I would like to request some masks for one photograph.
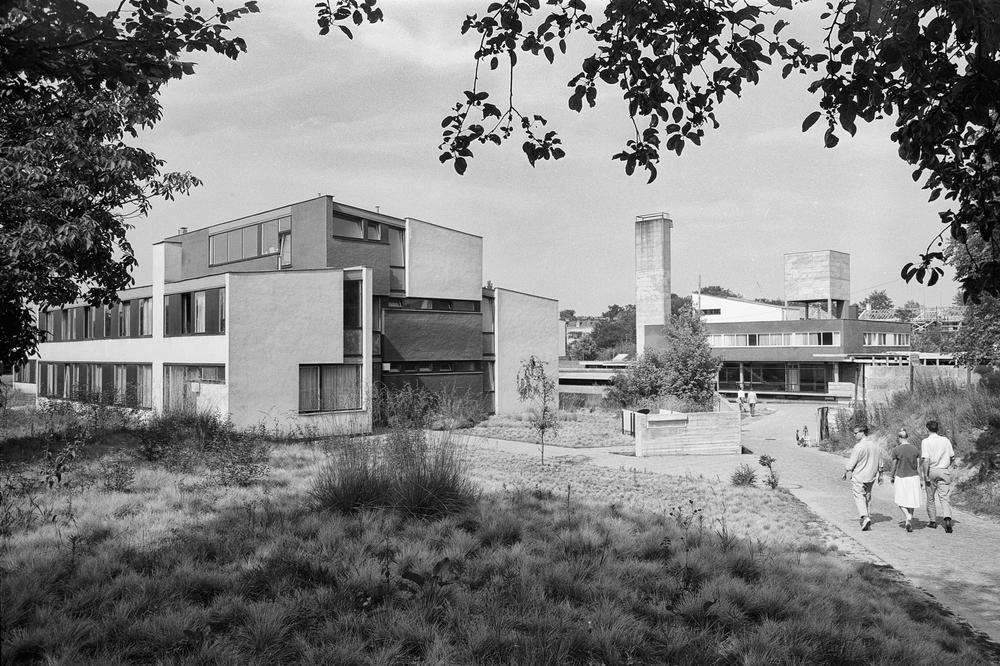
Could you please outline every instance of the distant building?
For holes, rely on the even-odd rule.
[[[719,392],[735,394],[741,385],[759,394],[786,397],[841,398],[854,399],[866,365],[877,364],[909,364],[911,354],[911,324],[898,321],[868,321],[851,318],[853,311],[849,306],[850,286],[850,260],[848,254],[834,251],[786,253],[784,262],[785,305],[779,306],[738,298],[726,298],[695,293],[692,297],[693,306],[705,320],[709,344],[723,361],[718,380]],[[661,324],[647,324],[644,332],[647,347],[654,348],[664,344]]]
[[[153,246],[153,283],[120,292],[121,304],[99,308],[80,303],[40,313],[40,327],[50,335],[33,360],[15,377],[18,389],[36,392],[41,398],[90,399],[103,394],[135,408],[213,410],[244,426],[274,419],[286,425],[325,431],[368,431],[371,426],[371,394],[377,384],[480,392],[496,412],[520,411],[514,379],[521,361],[533,354],[556,367],[559,344],[558,303],[552,299],[482,285],[482,238],[411,218],[397,218],[335,202],[324,196],[172,236]]]

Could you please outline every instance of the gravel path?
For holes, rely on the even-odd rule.
[[[927,528],[925,508],[919,508],[913,534],[900,529],[900,513],[892,500],[892,487],[888,482],[874,489],[872,504],[873,530],[861,533],[848,482],[841,480],[845,460],[841,456],[796,446],[793,434],[805,424],[814,426],[816,405],[799,403],[771,404],[767,414],[743,421],[744,446],[753,453],[735,456],[662,456],[637,458],[621,447],[587,449],[546,446],[546,459],[553,463],[541,468],[537,444],[470,437],[469,444],[478,448],[474,470],[480,481],[495,488],[505,484],[565,490],[568,483],[593,500],[626,502],[662,512],[684,504],[693,492],[711,522],[730,514],[734,531],[742,536],[783,541],[803,548],[808,542],[832,545],[849,557],[889,564],[995,642],[1000,642],[1000,524],[954,509],[954,534]],[[783,501],[789,495],[760,489],[737,489],[728,485],[729,476],[740,462],[760,470],[756,460],[763,454],[774,456],[782,487],[812,510],[804,511]],[[760,518],[765,512],[754,508],[773,510],[781,518],[773,524]],[[683,483],[697,478],[711,483]]]

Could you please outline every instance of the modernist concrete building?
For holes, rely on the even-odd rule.
[[[368,431],[371,426],[371,393],[376,383],[481,392],[497,412],[520,411],[514,380],[521,361],[533,354],[556,367],[559,343],[558,304],[555,300],[482,285],[483,238],[411,218],[397,218],[335,202],[329,195],[172,236],[153,246],[153,284],[120,292],[121,305],[95,308],[81,303],[40,314],[41,328],[49,332],[49,341],[39,345],[38,357],[14,378],[19,390],[34,390],[42,398],[81,398],[109,392],[126,405],[154,409],[215,409],[242,426],[273,420],[318,431]]]
[[[909,363],[911,325],[905,322],[859,320],[855,309],[850,307],[850,256],[844,252],[825,251],[788,253],[784,258],[785,305],[772,305],[739,298],[724,298],[696,293],[692,295],[692,304],[705,321],[710,344],[723,361],[718,380],[719,392],[734,395],[741,385],[761,395],[825,398],[858,398],[858,385],[863,384],[865,367],[872,364]],[[664,346],[663,319],[647,321],[638,335],[647,349]],[[637,261],[637,289],[648,281],[649,267],[640,272]],[[636,241],[638,246],[645,237],[637,224]],[[658,240],[654,239],[654,255],[659,255]],[[662,267],[669,273],[669,260]]]

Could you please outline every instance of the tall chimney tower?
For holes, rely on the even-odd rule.
[[[636,318],[636,354],[642,354],[646,347],[645,326],[652,325],[663,327],[668,322],[671,309],[670,235],[673,224],[670,216],[666,212],[636,216],[635,229]]]

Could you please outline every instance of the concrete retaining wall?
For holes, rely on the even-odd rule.
[[[954,382],[961,386],[979,383],[980,375],[964,367],[956,366],[926,366],[922,365],[904,366],[872,366],[864,366],[864,395],[857,395],[858,399],[863,399],[869,403],[888,401],[893,393],[910,389],[911,373],[914,381],[943,381]]]
[[[706,412],[692,413],[664,412],[659,414],[623,413],[623,424],[631,423],[634,415],[635,452],[637,457],[662,454],[685,455],[715,455],[738,454],[742,452],[740,418],[740,412]]]

